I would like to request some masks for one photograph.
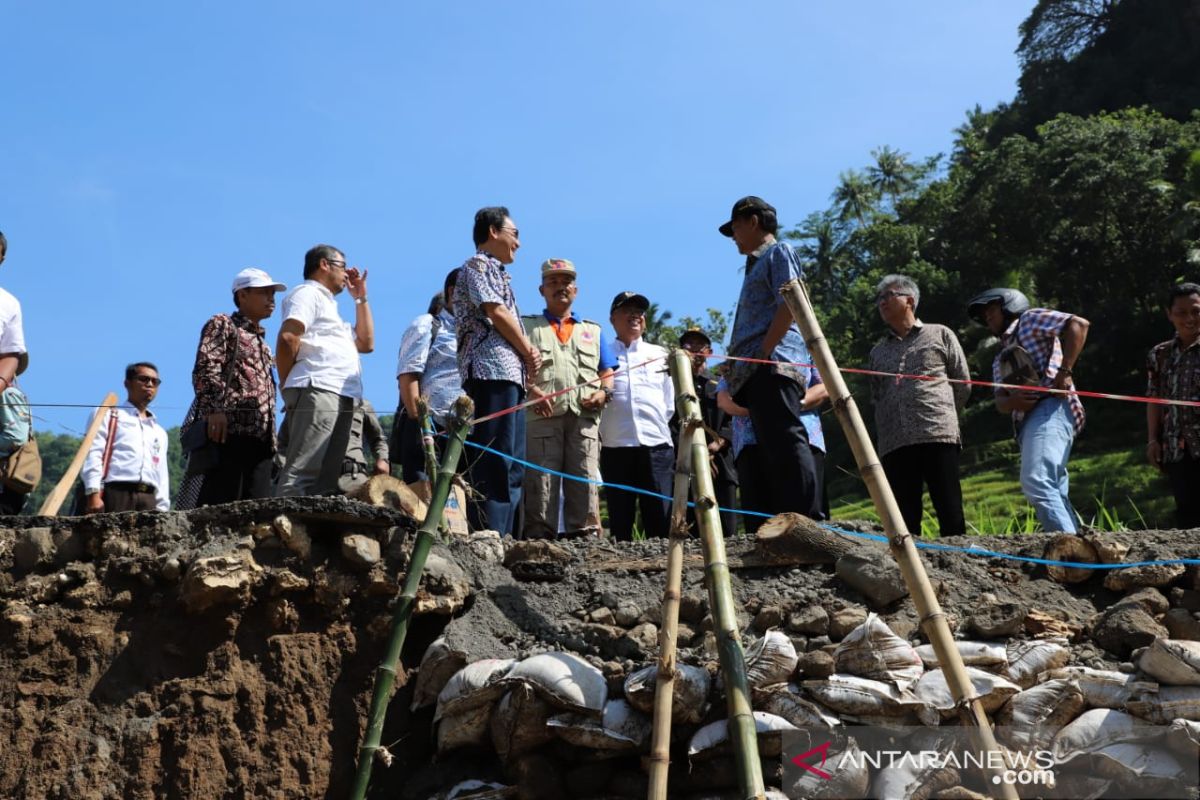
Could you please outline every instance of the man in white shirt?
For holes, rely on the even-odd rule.
[[[611,305],[610,316],[616,335],[612,351],[618,363],[613,378],[613,397],[602,413],[600,428],[601,450],[600,465],[605,484],[621,484],[671,496],[675,454],[668,424],[674,408],[674,389],[669,375],[666,348],[642,341],[649,300],[642,295],[627,291],[617,295]],[[636,509],[641,509],[641,527],[646,536],[662,537],[669,533],[669,501],[616,488],[605,488],[611,534],[618,540],[632,540]]]
[[[361,364],[359,354],[372,352],[374,345],[373,319],[367,300],[366,271],[348,267],[342,251],[323,243],[310,249],[305,256],[304,281],[285,296],[282,309],[283,321],[277,343],[276,360],[285,406],[284,426],[287,430],[287,447],[276,485],[276,496],[301,496],[337,492],[354,413],[362,399]],[[353,327],[340,318],[335,297],[345,289],[355,302],[355,323]]]
[[[168,511],[170,483],[167,457],[168,435],[148,407],[157,394],[161,380],[156,366],[148,362],[137,362],[126,367],[124,384],[127,391],[127,402],[109,411],[86,457],[82,471],[87,513],[127,511]]]
[[[10,293],[0,287],[0,392],[8,389],[13,383],[17,375],[22,374],[29,363],[24,339],[21,307],[19,301]],[[23,510],[27,495],[0,485],[0,514],[11,515],[19,514]],[[4,262],[7,252],[7,241],[4,235],[0,232],[0,265]]]

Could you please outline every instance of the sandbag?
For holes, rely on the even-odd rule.
[[[434,718],[435,723],[444,716],[461,713],[476,706],[493,703],[503,692],[504,688],[499,682],[513,667],[516,662],[512,659],[484,659],[468,665],[453,674],[439,693],[437,699],[437,707]]]
[[[1137,662],[1140,669],[1163,684],[1170,685],[1200,685],[1200,642],[1156,638],[1152,644],[1143,651]]]
[[[913,760],[900,759],[882,767],[876,774],[871,784],[872,796],[889,800],[924,800],[935,795],[942,790],[959,784],[961,780],[958,770],[950,766],[923,769]]]
[[[489,701],[467,707],[445,715],[435,722],[437,754],[441,755],[451,750],[465,747],[485,747],[489,742],[489,722],[493,706]]]
[[[1183,720],[1200,721],[1200,686],[1162,686],[1155,692],[1146,693],[1127,703],[1125,708],[1130,714],[1154,724],[1169,725],[1175,720]]]
[[[1005,644],[1001,643],[970,641],[955,641],[954,644],[960,655],[965,666],[971,666],[990,671],[996,671],[1003,670],[1008,664]],[[925,644],[914,648],[926,669],[934,669],[940,667],[937,656],[932,644]]]
[[[966,672],[985,712],[993,713],[1012,697],[1021,691],[1020,687],[1001,676],[968,666]],[[924,674],[913,689],[913,693],[922,704],[938,711],[943,719],[949,719],[956,714],[956,702],[949,687],[943,670],[937,669]]]
[[[853,630],[840,642],[834,652],[835,672],[877,680],[894,682],[899,689],[906,689],[922,676],[924,668],[921,658],[909,643],[897,635],[874,613],[870,613],[864,623]]]
[[[1200,721],[1178,719],[1171,722],[1166,735],[1167,744],[1176,754],[1186,759],[1195,759],[1200,758]]]
[[[418,667],[412,702],[410,709],[414,710],[436,703],[439,694],[452,676],[467,664],[467,657],[465,653],[451,648],[444,637],[438,637],[426,650]]]
[[[747,682],[751,690],[788,681],[795,671],[798,661],[798,657],[791,639],[781,631],[772,630],[756,641],[747,649],[745,657]]]
[[[776,715],[801,728],[834,729],[842,724],[838,718],[819,705],[803,697],[801,688],[795,684],[780,684],[763,690],[760,710]]]
[[[1108,709],[1093,709],[1086,712],[1059,731],[1052,743],[1051,750],[1059,763],[1066,763],[1081,755],[1092,754],[1112,745],[1124,743],[1143,743],[1163,736],[1163,730],[1138,719],[1123,711]]]
[[[1158,690],[1158,684],[1150,681],[1139,680],[1137,676],[1116,671],[1094,669],[1074,666],[1050,670],[1044,677],[1047,680],[1063,679],[1072,681],[1078,684],[1083,695],[1086,705],[1093,708],[1123,709],[1130,700],[1140,695]]]
[[[1049,747],[1058,731],[1082,712],[1085,707],[1085,700],[1078,683],[1065,679],[1049,680],[1016,694],[996,713],[996,735],[1006,744],[1018,750],[1045,749]]]
[[[528,684],[523,682],[517,682],[512,685],[495,706],[490,723],[490,733],[493,747],[500,758],[505,763],[554,739],[553,731],[548,727],[548,721],[557,711]]]
[[[828,779],[823,778],[808,770],[802,770],[802,775],[787,788],[788,796],[794,798],[808,798],[812,800],[819,800],[823,798],[854,798],[865,797],[870,783],[870,771],[855,740],[851,737],[846,743],[841,755],[836,756],[836,761],[827,761],[823,770],[832,776]],[[810,763],[821,768],[819,759]],[[829,769],[836,765],[844,765],[837,769]]]
[[[784,719],[775,715],[759,711],[753,712],[760,758],[775,758],[780,755],[782,748],[782,735],[784,731],[796,730],[796,726]],[[729,745],[728,721],[723,719],[704,726],[693,735],[689,743],[688,754],[690,758],[708,758],[722,753]]]
[[[677,663],[672,689],[672,709],[671,718],[674,723],[687,724],[698,724],[706,713],[711,682],[710,675],[705,668]],[[623,688],[625,697],[632,707],[648,715],[653,715],[658,671],[656,664],[632,672],[627,676]]]
[[[571,744],[591,749],[610,750],[635,750],[643,748],[649,741],[651,723],[649,717],[634,709],[624,698],[607,701],[601,718],[575,713],[560,714],[550,718],[546,724],[552,732]]]
[[[1166,742],[1121,742],[1103,747],[1090,754],[1090,760],[1095,763],[1100,774],[1124,782],[1127,786],[1136,787],[1140,796],[1153,797],[1161,791],[1179,791],[1187,771],[1172,752],[1162,745]]]
[[[509,786],[499,783],[470,779],[457,784],[444,795],[439,795],[446,800],[491,800],[501,798],[514,797],[517,793],[517,787]]]
[[[561,709],[596,716],[602,714],[607,698],[607,683],[601,671],[575,654],[560,652],[552,652],[529,657],[518,663],[506,677],[505,681],[523,680],[528,682],[552,704]]]
[[[927,707],[908,690],[901,691],[892,683],[836,673],[825,679],[801,682],[801,686],[806,694],[822,705],[839,714],[846,714],[858,717],[873,716],[901,716]]]
[[[1024,641],[1010,641],[1006,647],[1008,666],[1004,674],[1010,680],[1022,688],[1032,687],[1040,674],[1066,665],[1070,658],[1067,639],[1049,638]]]

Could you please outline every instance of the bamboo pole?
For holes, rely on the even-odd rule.
[[[474,411],[473,403],[465,395],[455,402],[449,425],[449,437],[441,466],[434,481],[427,515],[417,533],[403,587],[398,597],[393,615],[391,634],[385,655],[376,671],[374,688],[365,735],[361,746],[351,799],[361,800],[365,798],[375,757],[379,751],[383,725],[393,688],[396,672],[426,560],[438,528]]]
[[[676,388],[677,404],[684,425],[690,425],[689,441],[691,452],[693,492],[696,506],[696,515],[705,561],[705,577],[721,669],[724,678],[727,706],[729,738],[733,744],[740,789],[744,800],[765,797],[765,789],[758,752],[755,723],[733,596],[720,517],[715,498],[706,437],[702,427],[699,401],[694,388],[690,353],[676,348],[671,355],[670,370]]]
[[[424,453],[426,474],[431,482],[438,468],[438,460],[432,432],[434,430],[427,397],[422,396],[417,399],[418,418],[421,428],[421,436]]]
[[[688,535],[687,500],[690,483],[690,435],[696,426],[691,421],[682,423],[677,444],[677,460],[675,472],[670,537],[668,548],[666,586],[663,597],[651,745],[648,761],[649,773],[648,800],[666,800],[667,792],[674,684],[676,677],[676,649],[683,566],[684,543]]]
[[[835,412],[853,452],[860,471],[883,525],[891,552],[899,566],[918,613],[921,626],[934,649],[954,698],[973,724],[972,729],[975,746],[982,751],[995,752],[1003,758],[988,720],[969,678],[912,537],[905,524],[856,404],[848,390],[814,313],[804,285],[796,278],[781,286],[780,291],[800,329],[815,364],[828,391]],[[1017,800],[1016,788],[1000,779],[1000,771],[987,769],[987,775],[1006,800]]]
[[[106,411],[116,406],[118,401],[117,394],[110,392],[106,396],[94,415],[77,452],[63,475],[52,491],[48,494],[38,512],[42,516],[56,516],[67,496],[80,472],[92,443],[104,419]]]

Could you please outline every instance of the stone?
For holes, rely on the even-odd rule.
[[[845,555],[838,559],[835,568],[836,576],[867,600],[876,609],[886,608],[909,594],[898,566],[888,557],[880,555],[871,556]]]
[[[833,656],[825,650],[815,650],[799,654],[797,665],[797,674],[801,676],[806,680],[819,680],[827,678],[835,672],[835,662]]]
[[[823,636],[828,634],[830,625],[830,618],[824,608],[818,605],[807,605],[792,609],[787,620],[787,630],[794,633],[817,636]]]
[[[311,558],[312,546],[311,539],[303,523],[295,522],[285,515],[279,515],[273,520],[272,525],[277,535],[287,548],[300,557],[306,559]]]
[[[468,547],[474,556],[480,560],[495,563],[502,563],[505,556],[504,546],[499,533],[493,530],[480,530],[470,534],[468,540]]]
[[[636,605],[626,602],[620,604],[613,613],[616,624],[626,628],[630,628],[637,625],[641,616],[641,611]]]
[[[178,580],[182,572],[182,566],[179,558],[172,556],[164,560],[160,568],[160,576],[165,580],[172,583]]]
[[[998,602],[984,605],[968,618],[968,628],[981,637],[999,639],[1013,636],[1023,631],[1025,618],[1029,610],[1022,604],[1014,602]]]
[[[290,570],[285,568],[274,572],[272,576],[270,592],[273,597],[287,592],[306,590],[310,585],[310,580],[297,575]]]
[[[829,616],[828,634],[833,641],[840,641],[853,630],[866,621],[867,611],[861,607],[853,606],[834,610]]]
[[[1025,632],[1036,638],[1053,637],[1062,637],[1073,639],[1082,629],[1081,625],[1064,620],[1052,614],[1036,609],[1031,609],[1024,621]]]
[[[428,554],[414,608],[416,614],[428,613],[449,616],[462,609],[466,600],[471,594],[471,583],[462,568],[450,557],[436,550]]]
[[[47,527],[32,527],[20,531],[13,546],[13,557],[16,565],[22,572],[29,572],[41,567],[48,567],[52,565],[55,552],[55,547],[51,529]]]
[[[806,646],[806,651],[812,652],[824,649],[832,643],[828,636],[818,636],[808,639]]]
[[[357,568],[365,570],[379,562],[381,554],[380,545],[376,539],[362,534],[349,534],[342,537],[341,544],[341,551],[344,558]]]
[[[1168,638],[1169,632],[1155,620],[1141,604],[1129,602],[1121,602],[1102,613],[1093,626],[1091,636],[1094,641],[1110,653],[1122,658],[1127,658],[1134,649],[1150,645],[1156,637]]]
[[[512,568],[516,564],[524,562],[547,563],[564,566],[571,561],[571,555],[568,550],[550,541],[533,539],[535,540],[520,540],[513,543],[506,552],[502,563],[506,567]]]
[[[1169,600],[1157,589],[1148,587],[1135,592],[1121,599],[1118,603],[1133,603],[1141,606],[1151,615],[1157,617],[1166,613],[1170,606]]]
[[[753,624],[755,628],[761,632],[765,632],[771,629],[779,627],[783,622],[783,610],[779,606],[773,605],[768,605],[762,607],[757,613],[754,618]]]
[[[1166,612],[1163,618],[1163,624],[1169,633],[1171,639],[1180,640],[1200,641],[1200,621],[1196,620],[1192,613],[1182,608],[1175,608]]]
[[[602,606],[590,612],[589,618],[591,622],[612,627],[616,622],[613,612],[607,607]]]
[[[189,612],[197,613],[217,605],[248,600],[250,591],[257,576],[262,570],[249,554],[241,553],[236,556],[223,555],[197,559],[188,569],[179,588],[180,600]]]
[[[643,651],[648,652],[652,652],[657,648],[658,634],[658,627],[652,623],[642,623],[628,632],[627,637]]]
[[[1172,606],[1185,609],[1190,612],[1200,612],[1200,591],[1179,587],[1171,588],[1170,595],[1170,602]]]
[[[695,629],[688,625],[682,622],[677,624],[676,638],[677,646],[681,648],[691,646],[696,637],[696,633]]]
[[[679,619],[684,622],[695,624],[700,623],[705,617],[707,613],[707,598],[699,594],[682,594],[680,602],[679,615]]]
[[[884,618],[883,620],[896,635],[903,639],[909,639],[918,632],[918,621],[904,612],[900,612]]]
[[[1185,564],[1150,564],[1143,566],[1112,570],[1106,576],[1103,583],[1104,587],[1113,591],[1127,591],[1132,588],[1151,587],[1165,587],[1182,577],[1185,571]]]

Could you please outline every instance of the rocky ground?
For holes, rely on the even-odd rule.
[[[405,570],[414,521],[402,513],[339,498],[267,501],[170,514],[113,514],[81,519],[7,519],[0,537],[0,798],[346,797],[375,668],[390,624],[390,604]],[[651,662],[656,651],[665,543],[514,542],[479,534],[436,546],[403,657],[407,672],[391,707],[383,739],[396,759],[390,768],[376,767],[371,797],[431,798],[468,777],[496,781],[522,796],[645,796],[636,754],[599,764],[577,751],[550,748],[505,764],[491,750],[451,750],[436,757],[432,704],[412,710],[422,656],[436,639],[463,664],[487,658],[521,659],[551,651],[575,653],[601,671],[614,698],[630,672]],[[1066,635],[1072,665],[1133,671],[1133,651],[1159,639],[1200,640],[1200,579],[1195,567],[1124,569],[1068,585],[1051,580],[1043,566],[953,552],[923,551],[930,577],[959,637],[1006,640]],[[864,541],[832,564],[763,567],[750,540],[729,543],[739,621],[747,643],[769,630],[784,631],[798,655],[795,679],[821,679],[833,672],[833,647],[874,611],[901,637],[921,640],[912,604],[883,546]],[[692,541],[684,579],[679,640],[682,662],[712,669],[716,659],[699,547]],[[1194,532],[1149,531],[1104,535],[1104,543],[1127,546],[1124,562],[1200,557]],[[696,726],[680,732],[680,769],[671,782],[679,796],[720,785],[686,771],[686,737]],[[1018,555],[1042,557],[1049,536],[986,540],[987,547]],[[720,720],[724,709],[716,702],[703,721]],[[427,674],[424,693],[440,689]],[[969,548],[974,539],[940,543]]]

